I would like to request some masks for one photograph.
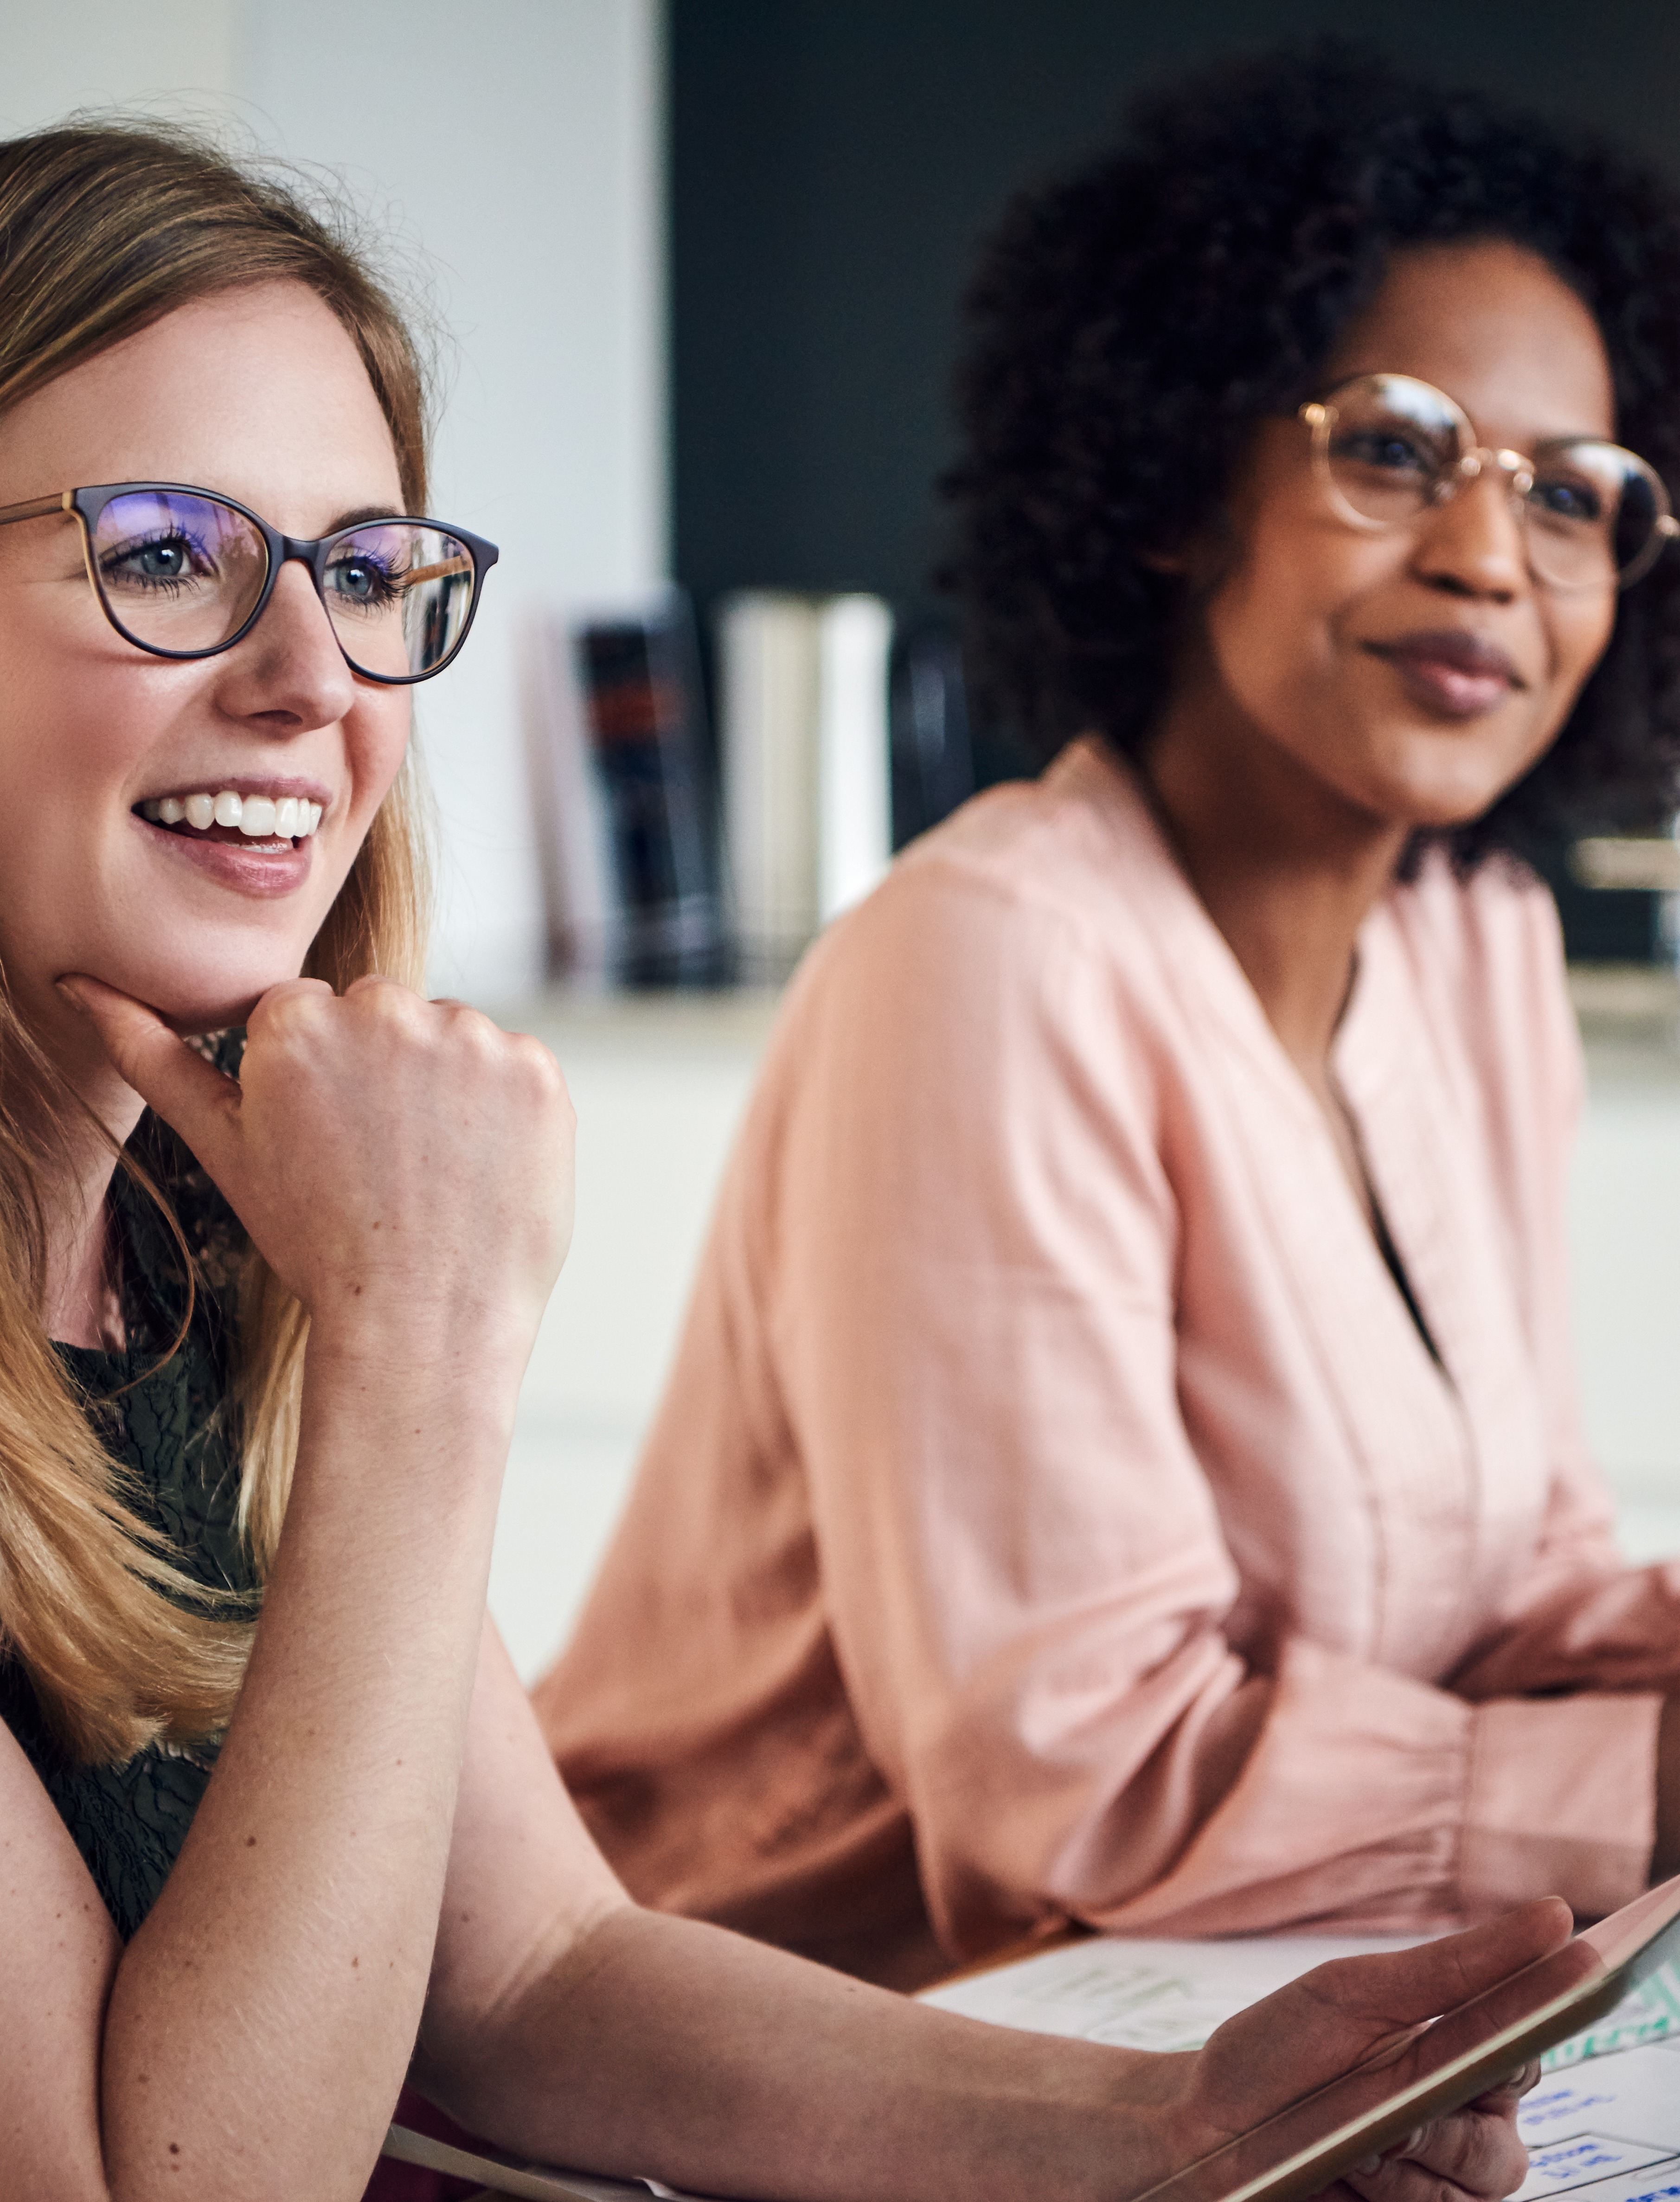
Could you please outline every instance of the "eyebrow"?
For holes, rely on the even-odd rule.
[[[347,529],[375,521],[418,516],[405,514],[385,504],[371,504],[348,509],[335,518],[323,533],[329,536]]]

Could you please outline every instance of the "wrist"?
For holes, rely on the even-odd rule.
[[[528,1340],[517,1327],[473,1318],[469,1311],[373,1305],[311,1318],[305,1355],[305,1396],[330,1392],[339,1398],[424,1408],[430,1416],[465,1416],[487,1430],[509,1430],[528,1356]]]
[[[1129,2193],[1144,2193],[1218,2149],[1232,2138],[1231,2131],[1207,2117],[1200,2052],[1178,2052],[1144,2058],[1128,2073],[1126,2085],[1127,2144],[1124,2153]]]
[[[504,1298],[475,1298],[469,1294],[416,1288],[411,1280],[378,1280],[349,1288],[309,1306],[310,1347],[321,1357],[413,1366],[453,1365],[465,1359],[523,1372],[542,1310],[529,1310]]]

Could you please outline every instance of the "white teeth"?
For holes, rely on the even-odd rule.
[[[323,815],[323,806],[303,798],[276,798],[263,795],[242,796],[226,789],[213,794],[208,792],[145,799],[138,806],[143,817],[170,827],[184,821],[200,833],[215,825],[238,828],[244,836],[255,839],[308,838],[315,833]]]

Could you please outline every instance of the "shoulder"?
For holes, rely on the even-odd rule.
[[[1057,922],[1096,944],[1143,921],[1177,878],[1130,768],[1093,737],[1071,743],[1037,780],[1005,784],[973,799],[905,854],[883,890],[882,897],[905,899],[942,893],[993,898]]]
[[[1163,972],[1163,915],[1188,896],[1124,768],[1081,744],[1038,781],[1003,786],[981,795],[901,856],[885,883],[826,931],[795,976],[759,1086],[766,1129],[788,1111],[868,1110],[904,1138],[908,1127],[997,1118],[1023,1127],[1071,1108],[1151,1114],[1162,1059],[1173,1051],[1161,1036],[1176,1015]]]
[[[896,992],[977,989],[987,996],[1025,996],[1046,1004],[1092,983],[1126,992],[1148,987],[1164,916],[1189,895],[1127,768],[1093,739],[1073,744],[1037,781],[1004,784],[977,797],[903,853],[875,893],[832,925],[808,958],[800,988],[823,998],[855,985]]]

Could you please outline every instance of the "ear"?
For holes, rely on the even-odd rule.
[[[1188,554],[1182,550],[1150,550],[1140,554],[1139,562],[1145,568],[1155,574],[1171,578],[1183,578],[1190,572],[1192,562]]]

